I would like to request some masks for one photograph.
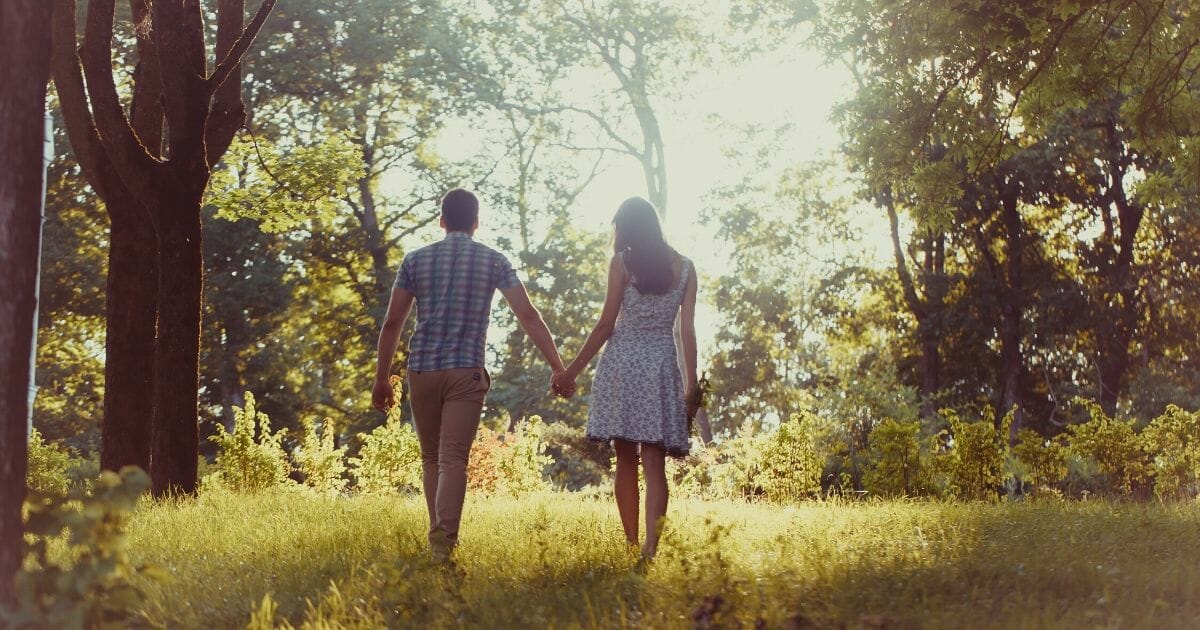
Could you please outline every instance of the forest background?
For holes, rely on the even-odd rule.
[[[980,2],[651,2],[294,0],[278,5],[244,61],[242,92],[248,114],[204,192],[202,329],[199,362],[199,448],[207,462],[250,391],[290,452],[312,421],[354,456],[386,417],[368,407],[374,343],[395,270],[404,254],[438,237],[436,200],[450,186],[474,188],[485,201],[480,239],[510,255],[567,355],[579,347],[601,306],[611,213],[625,196],[645,195],[662,210],[669,238],[701,271],[701,367],[712,381],[709,410],[719,444],[768,432],[801,416],[819,454],[822,490],[859,491],[888,435],[932,455],[953,445],[957,417],[990,422],[1005,443],[1052,441],[1092,417],[1117,418],[1137,432],[1173,405],[1200,409],[1197,191],[1200,184],[1199,15],[1185,2],[1056,2],[1032,7]],[[95,471],[105,430],[106,286],[110,217],[82,174],[60,119],[47,201],[33,424],[44,439],[70,448]],[[571,401],[547,396],[548,372],[502,306],[497,307],[487,355],[495,380],[484,417],[491,430],[512,431],[531,415],[542,418],[552,483],[573,490],[605,481],[608,461],[582,438],[589,384]],[[118,6],[114,44],[118,68],[137,68],[139,22]],[[1067,461],[1075,490],[1122,486],[1092,460]],[[114,86],[128,99],[135,74],[123,69]]]

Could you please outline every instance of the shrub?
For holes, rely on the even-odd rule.
[[[1011,448],[1012,452],[1019,464],[1019,472],[1018,477],[1021,482],[1029,484],[1034,494],[1052,490],[1054,485],[1062,481],[1067,476],[1066,454],[1065,449],[1057,441],[1046,439],[1030,429],[1021,429],[1018,433],[1018,443]]]
[[[543,439],[544,425],[539,416],[531,416],[524,421],[511,433],[501,433],[482,427],[477,434],[468,464],[468,485],[472,490],[487,493],[502,491],[510,492],[514,497],[549,487],[542,473],[551,460],[546,454],[547,446]]]
[[[1007,446],[1006,440],[1013,417],[1010,411],[997,428],[990,408],[985,408],[984,417],[976,422],[964,422],[953,410],[945,409],[940,412],[948,421],[952,438],[950,447],[944,457],[945,470],[948,475],[951,487],[955,495],[960,498],[985,500],[997,498],[999,489],[1008,477],[1006,468]]]
[[[1103,477],[1106,491],[1128,494],[1145,481],[1147,467],[1138,436],[1134,433],[1132,421],[1121,421],[1107,416],[1098,404],[1083,400],[1078,400],[1089,412],[1090,420],[1084,423],[1067,426],[1068,443],[1070,451],[1084,461],[1084,466],[1091,464]]]
[[[918,422],[903,422],[887,419],[880,423],[870,434],[868,440],[869,448],[867,468],[863,476],[864,488],[872,493],[887,496],[916,496],[930,491],[929,469],[923,462]]]
[[[320,492],[340,492],[345,488],[347,481],[343,476],[345,469],[344,457],[347,450],[345,446],[335,447],[335,427],[328,418],[323,423],[322,433],[318,436],[313,419],[303,421],[303,432],[299,445],[294,454],[297,470],[303,474],[305,485]]]
[[[223,425],[218,424],[218,433],[208,438],[218,445],[216,460],[217,474],[223,485],[233,491],[256,492],[287,482],[290,468],[286,454],[282,447],[283,431],[272,434],[270,430],[270,420],[265,413],[257,411],[253,394],[246,392],[244,408],[234,407],[234,429],[232,433],[227,432]]]
[[[1190,413],[1174,405],[1169,405],[1163,414],[1153,419],[1143,431],[1141,435],[1143,449],[1150,458],[1150,469],[1154,477],[1154,493],[1161,499],[1195,497],[1197,493],[1197,481],[1200,476],[1200,413]]]
[[[139,497],[150,484],[146,473],[135,467],[126,467],[118,474],[108,471],[101,473],[90,491],[78,484],[64,496],[33,494],[27,504],[25,560],[15,582],[16,600],[11,608],[0,607],[0,626],[13,629],[56,628],[115,628],[148,625],[138,616],[145,596],[138,584],[164,577],[165,572],[158,567],[132,564],[127,552],[125,530]],[[66,553],[53,555],[71,559],[65,564],[52,563],[49,550],[51,542],[65,542]]]
[[[774,501],[792,501],[819,493],[823,461],[817,454],[814,443],[813,429],[816,418],[811,412],[805,411],[793,416],[768,435],[759,453],[757,484],[763,491],[767,499]]]
[[[28,450],[27,486],[31,491],[47,494],[61,495],[67,493],[71,483],[70,471],[78,465],[78,460],[66,449],[56,444],[46,442],[35,427],[30,434]]]
[[[411,426],[400,421],[399,414],[389,415],[388,421],[363,437],[363,445],[358,456],[349,461],[358,491],[370,493],[409,492],[422,488],[422,466],[419,440]]]
[[[721,498],[748,499],[762,495],[763,491],[757,482],[759,476],[762,459],[761,454],[769,437],[769,433],[758,431],[748,419],[743,424],[736,437],[722,442],[718,447],[718,456],[711,472],[713,496]]]

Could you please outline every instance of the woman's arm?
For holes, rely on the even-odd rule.
[[[689,417],[694,417],[696,410],[691,408],[694,399],[698,399],[696,392],[698,387],[697,368],[697,345],[695,329],[695,311],[697,292],[697,283],[695,269],[693,264],[692,274],[689,274],[684,296],[680,309],[680,325],[682,348],[685,367],[685,374],[687,395],[685,399],[689,404]]]
[[[610,263],[608,275],[608,285],[605,301],[601,315],[575,359],[567,366],[565,372],[567,376],[573,380],[583,371],[611,335],[620,309],[626,281],[625,270],[619,255],[614,255]]]

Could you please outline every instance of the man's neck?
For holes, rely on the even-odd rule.
[[[457,237],[462,237],[471,238],[473,237],[471,233],[466,231],[456,230],[447,230],[445,234],[446,238]]]

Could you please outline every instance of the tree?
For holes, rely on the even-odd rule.
[[[107,464],[149,464],[154,494],[195,491],[198,438],[197,420],[199,340],[203,281],[201,203],[212,170],[246,119],[241,93],[241,62],[277,0],[265,0],[247,26],[244,0],[219,0],[214,65],[210,70],[205,47],[204,8],[198,0],[133,1],[131,9],[137,41],[137,57],[129,115],[123,110],[114,73],[112,47],[116,14],[115,0],[89,0],[82,47],[76,52],[76,0],[55,0],[54,77],[72,145],[89,181],[105,203],[113,223],[113,242],[129,242],[128,251],[110,251],[108,301],[116,307],[124,298],[138,303],[137,326],[125,328],[108,344],[128,342],[127,346],[111,349],[123,368],[135,371],[142,383],[113,379],[106,397],[143,397],[148,382],[153,382],[152,415],[132,416],[105,413],[105,438],[134,442],[112,454]],[[155,296],[156,326],[152,328],[148,295]],[[151,362],[154,370],[136,369],[133,364]],[[147,269],[157,268],[153,280]]]
[[[12,602],[15,575],[21,566],[23,545],[22,508],[25,499],[27,454],[31,344],[37,307],[36,289],[40,250],[41,198],[44,192],[43,140],[46,90],[48,76],[50,8],[39,0],[17,0],[0,4],[0,86],[0,155],[4,156],[0,169],[0,264],[6,271],[0,275],[0,318],[6,323],[0,327],[0,603]]]
[[[862,176],[866,195],[883,205],[891,221],[897,272],[909,310],[917,318],[922,351],[923,397],[952,385],[941,378],[948,343],[964,321],[952,321],[948,297],[959,302],[980,281],[990,284],[1000,358],[996,402],[1003,410],[1026,405],[1028,362],[1058,361],[1071,382],[1094,380],[1094,394],[1110,411],[1125,390],[1130,361],[1145,314],[1145,287],[1154,283],[1139,260],[1145,216],[1162,208],[1162,190],[1195,190],[1198,135],[1195,73],[1200,66],[1200,24],[1191,5],[1170,0],[1148,3],[884,3],[850,0],[829,4],[817,22],[818,39],[835,59],[847,64],[858,81],[858,94],[841,110],[852,164]],[[1070,350],[1029,356],[1031,332],[1022,325],[1030,313],[1046,311],[1049,285],[1030,271],[1046,269],[1047,256],[1030,257],[1042,242],[1058,248],[1057,274],[1067,277],[1088,300],[1071,318],[1082,323]],[[907,215],[923,243],[919,274],[910,274],[900,234],[900,214]],[[951,284],[923,282],[926,271]],[[1032,331],[1044,339],[1045,319]],[[960,267],[963,258],[984,268]],[[1032,232],[1031,215],[1043,233]],[[1065,368],[1083,361],[1085,370]]]

